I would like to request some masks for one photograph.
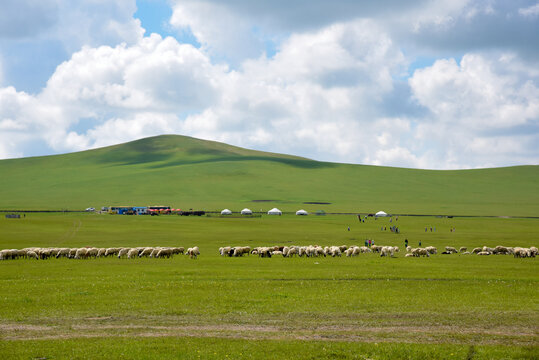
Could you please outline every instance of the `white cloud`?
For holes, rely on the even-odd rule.
[[[219,3],[215,3],[200,1],[195,2],[178,2],[173,7],[173,14],[170,20],[171,25],[181,31],[191,31],[193,34],[202,45],[205,51],[217,56],[223,56],[229,61],[238,62],[244,59],[259,56],[263,48],[263,43],[260,38],[258,40],[252,30],[254,26],[250,21],[253,19],[246,19],[240,15],[229,10],[229,8]]]
[[[309,30],[295,31],[281,42],[273,56],[266,56],[261,50],[259,40],[251,31],[252,20],[226,6],[209,2],[199,3],[200,13],[190,13],[198,8],[190,2],[177,3],[172,21],[179,27],[189,26],[204,46],[199,48],[157,35],[142,38],[139,23],[114,13],[120,9],[97,0],[95,9],[106,9],[104,30],[56,68],[43,90],[35,96],[11,87],[0,88],[0,157],[19,156],[29,141],[45,142],[56,151],[71,151],[103,146],[164,133],[178,133],[263,150],[295,154],[321,160],[429,168],[458,168],[538,162],[539,107],[537,82],[539,71],[516,52],[484,51],[464,55],[459,63],[451,59],[438,60],[432,66],[416,71],[408,82],[402,79],[409,61],[395,42],[394,32],[399,26],[369,19],[354,19],[327,24],[323,27],[305,26]],[[472,23],[496,12],[496,6],[489,10],[488,3],[461,1],[453,3],[428,2],[433,9],[415,15],[417,37],[429,30],[446,31],[465,18]],[[90,19],[73,43],[83,44],[97,20]],[[219,64],[237,49],[245,50],[235,58],[235,67]],[[254,42],[245,49],[234,36],[239,31]],[[383,10],[370,8],[371,15]],[[394,97],[399,95],[399,104],[395,104]]]
[[[519,14],[525,17],[533,18],[539,16],[539,3],[536,4],[526,8],[521,8],[518,10]]]
[[[444,159],[444,153],[449,155],[441,167],[474,167],[491,166],[496,164],[539,163],[539,155],[535,143],[539,142],[539,89],[536,84],[535,70],[531,69],[523,74],[524,65],[513,56],[502,56],[496,60],[490,60],[478,54],[469,54],[464,56],[458,65],[454,59],[436,61],[433,66],[417,71],[409,81],[416,100],[432,112],[431,116],[421,122],[417,128],[416,138],[420,141],[427,139],[437,143],[443,151],[440,157]],[[515,66],[507,66],[507,58],[512,58]]]

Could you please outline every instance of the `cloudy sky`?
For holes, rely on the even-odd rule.
[[[181,134],[261,150],[299,155],[318,160],[431,169],[475,168],[539,163],[539,2],[519,0],[383,1],[355,0],[136,0],[4,0],[0,5],[0,159],[64,153],[109,145],[160,134]]]

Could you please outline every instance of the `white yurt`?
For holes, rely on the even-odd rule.
[[[375,216],[378,217],[387,217],[388,215],[387,213],[383,211],[380,211],[376,213]]]
[[[221,215],[231,215],[232,213],[232,211],[228,209],[225,209],[221,211]]]
[[[268,211],[268,215],[282,215],[282,213],[279,209],[275,208],[272,209]]]
[[[241,213],[243,215],[252,215],[252,211],[250,209],[246,208],[242,210]]]
[[[302,209],[300,211],[299,209],[296,213],[296,215],[300,215],[304,216],[308,215],[308,212]]]

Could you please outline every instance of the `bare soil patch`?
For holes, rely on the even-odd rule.
[[[505,326],[475,327],[444,325],[407,325],[403,326],[392,324],[388,325],[364,326],[360,324],[322,324],[318,327],[305,324],[288,324],[284,322],[252,324],[248,323],[183,323],[172,324],[165,318],[161,324],[159,319],[126,319],[106,317],[95,317],[97,318],[73,319],[65,321],[54,321],[48,324],[16,323],[0,323],[0,339],[13,341],[102,337],[199,337],[229,338],[255,340],[285,340],[367,342],[390,342],[456,344],[531,346],[539,346],[539,333],[537,327],[515,326]]]

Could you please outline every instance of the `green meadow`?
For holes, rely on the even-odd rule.
[[[195,260],[181,254],[169,259],[132,259],[104,258],[80,260],[64,259],[35,260],[23,259],[0,261],[0,358],[210,359],[508,359],[537,359],[539,355],[539,267],[536,258],[517,259],[511,256],[435,255],[428,258],[404,258],[404,239],[412,246],[456,247],[539,246],[539,166],[449,171],[420,170],[319,162],[293,156],[261,152],[180,136],[161,136],[78,153],[0,161],[0,211],[27,210],[20,219],[0,218],[0,249],[35,247],[78,247],[199,246],[202,255]],[[325,245],[363,245],[366,238],[378,245],[400,246],[401,250],[393,259],[365,253],[353,258],[220,257],[217,249],[222,246]],[[227,208],[237,212],[246,207],[263,214],[256,217],[129,216],[74,212],[36,213],[30,210],[80,210],[112,205],[168,205],[174,208],[216,211]],[[400,217],[359,220],[356,214],[374,213],[382,210]],[[285,212],[283,216],[264,215],[273,206]],[[291,215],[300,207],[312,213],[305,217]],[[389,226],[399,226],[400,234],[389,232]],[[313,212],[326,212],[327,216],[314,216]]]
[[[382,258],[375,254],[364,254],[351,258],[259,258],[255,256],[224,258],[218,254],[218,247],[229,245],[267,246],[272,245],[362,245],[367,237],[379,245],[404,246],[404,238],[413,246],[437,246],[440,251],[446,246],[537,246],[539,219],[526,218],[402,216],[397,220],[368,218],[363,224],[354,215],[300,216],[291,215],[242,218],[76,214],[28,214],[20,219],[0,219],[0,248],[97,246],[200,246],[201,256],[195,260],[181,254],[169,259],[90,259],[8,260],[0,262],[0,358],[241,358],[264,359],[287,358],[318,359],[471,359],[514,358],[536,359],[539,355],[539,266],[535,258],[517,259],[511,256],[435,255],[428,258],[405,258],[402,250],[393,258]],[[388,231],[391,225],[399,225],[399,235]]]
[[[446,171],[422,170],[319,162],[292,156],[249,150],[214,142],[170,135],[150,138],[104,148],[62,155],[6,160],[0,161],[0,210],[55,210],[64,209],[75,210],[112,205],[128,205],[141,206],[165,204],[175,208],[217,211],[227,208],[237,212],[246,207],[256,211],[266,211],[274,207],[290,212],[303,208],[308,211],[345,212],[376,212],[380,210],[397,214],[508,216],[539,216],[539,166],[524,166],[489,169]]]

